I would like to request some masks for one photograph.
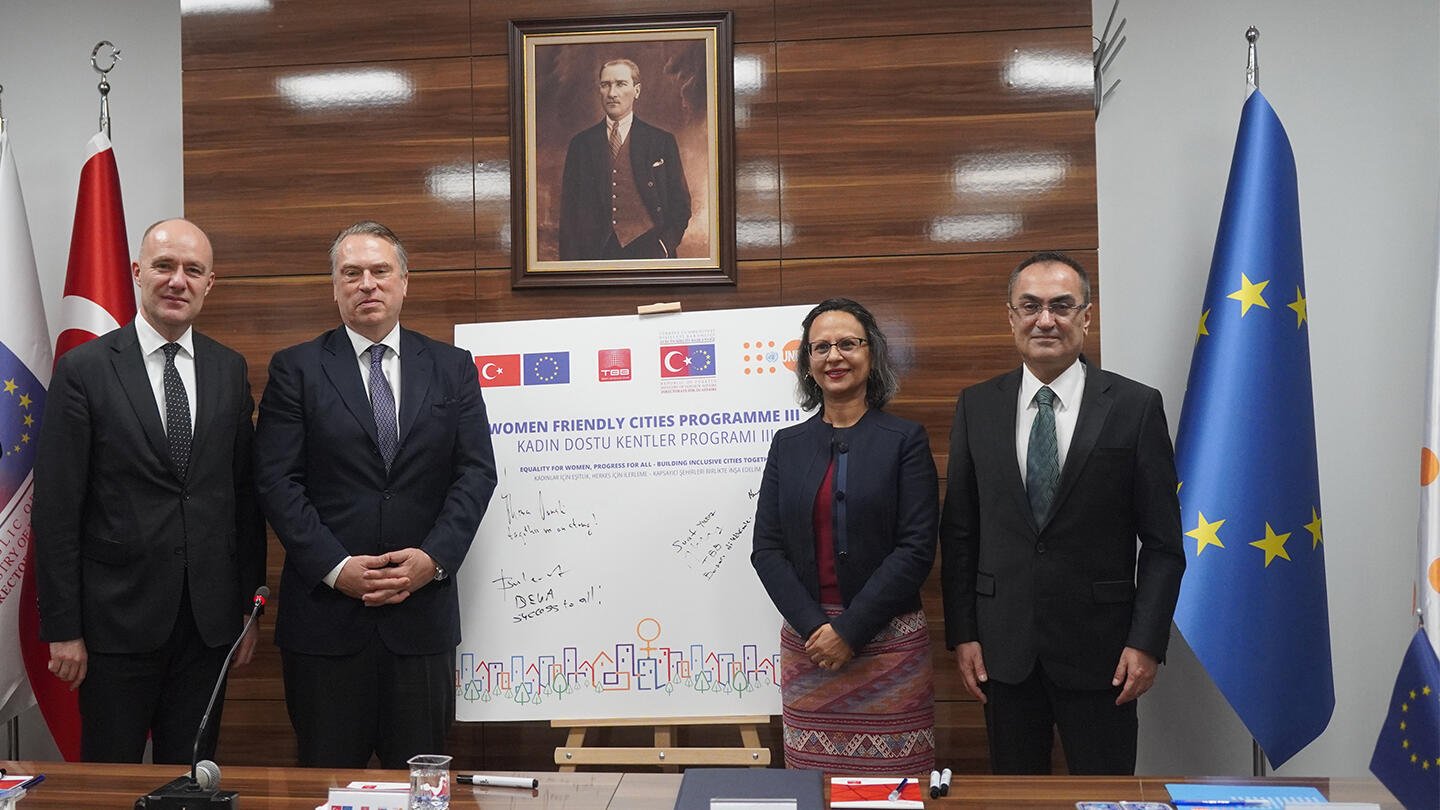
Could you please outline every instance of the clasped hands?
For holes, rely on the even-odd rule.
[[[419,548],[407,548],[380,555],[352,555],[343,566],[335,582],[335,588],[348,596],[361,600],[366,607],[398,604],[433,580],[436,569],[433,559]]]
[[[848,642],[835,631],[830,623],[826,623],[815,630],[805,644],[805,652],[820,669],[837,670],[851,659],[854,653]]]

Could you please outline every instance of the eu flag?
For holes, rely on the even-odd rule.
[[[1175,444],[1187,565],[1175,619],[1187,642],[1273,764],[1282,764],[1325,730],[1334,709],[1334,699],[1308,336],[1308,312],[1303,270],[1296,170],[1291,148],[1281,121],[1258,89],[1244,104]]]
[[[569,368],[569,351],[559,352],[529,353],[522,355],[523,384],[527,386],[565,384],[570,383]]]
[[[0,509],[8,511],[12,499],[27,481],[33,466],[45,396],[45,389],[37,378],[4,342],[0,342]]]
[[[1397,677],[1386,717],[1370,762],[1370,770],[1408,810],[1430,810],[1440,806],[1440,662],[1424,630],[1420,628],[1412,639]]]

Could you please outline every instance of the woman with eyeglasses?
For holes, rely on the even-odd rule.
[[[782,617],[780,670],[786,766],[840,773],[914,774],[931,770],[934,763],[933,685],[928,635],[919,592],[934,561],[938,518],[937,475],[924,426],[882,410],[898,389],[885,337],[870,312],[854,300],[835,298],[822,302],[806,315],[796,365],[800,404],[817,411],[809,420],[777,432],[771,446],[758,499],[751,561]]]

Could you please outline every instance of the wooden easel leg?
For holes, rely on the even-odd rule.
[[[567,737],[566,744],[567,749],[576,749],[584,747],[588,729],[587,727],[570,727]],[[561,764],[558,768],[558,772],[576,772],[577,766],[573,764]]]
[[[653,739],[655,748],[665,751],[669,751],[675,749],[675,734],[676,730],[674,726],[662,726],[656,725],[654,729]],[[667,773],[678,773],[678,765],[668,764],[661,764],[661,771]]]

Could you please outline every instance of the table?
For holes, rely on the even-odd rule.
[[[1384,810],[1403,810],[1395,799],[1374,778],[1258,779],[1231,777],[1035,777],[955,776],[950,796],[926,804],[939,810],[1073,810],[1077,799],[1168,801],[1167,782],[1311,785],[1335,802],[1375,802]],[[456,785],[451,808],[467,810],[672,810],[682,776],[677,774],[596,772],[592,773],[527,772],[515,774],[540,778],[540,789],[529,791]],[[10,773],[45,774],[48,778],[18,805],[23,810],[101,810],[133,808],[134,800],[185,772],[182,766],[130,765],[28,761],[0,762]],[[232,766],[222,768],[222,788],[239,792],[242,810],[312,810],[325,799],[328,788],[354,781],[407,781],[408,774],[399,771],[318,769]]]

